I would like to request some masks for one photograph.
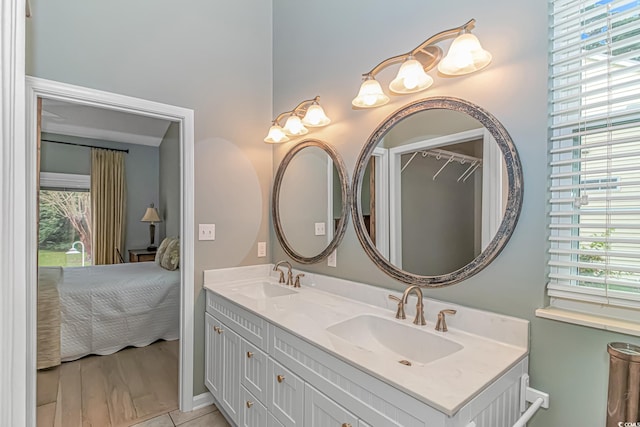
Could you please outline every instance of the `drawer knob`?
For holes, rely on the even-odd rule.
[[[252,358],[253,356],[253,352],[247,352],[247,358]]]
[[[216,326],[213,327],[213,328],[215,332],[219,332],[219,328]]]
[[[344,423],[343,422],[342,427],[351,427],[353,426],[349,423]]]
[[[218,328],[217,331],[218,334],[222,334],[223,330],[220,328]]]
[[[277,378],[278,383],[282,383],[284,381],[285,377],[282,375],[277,375],[276,379]]]
[[[247,408],[251,408],[252,407],[254,403],[250,401],[247,401],[246,404]]]

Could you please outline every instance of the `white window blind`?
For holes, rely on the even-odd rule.
[[[549,270],[548,293],[553,298],[564,298],[623,307],[640,307],[640,0],[552,0],[550,78],[550,128],[549,159],[550,163],[549,252]]]

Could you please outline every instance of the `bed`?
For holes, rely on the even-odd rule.
[[[59,332],[59,360],[64,362],[74,360],[90,354],[104,355],[113,353],[127,346],[146,346],[159,339],[174,340],[179,338],[180,288],[180,270],[169,271],[154,262],[61,268],[57,274],[55,268],[41,268],[39,274],[38,333],[38,368],[56,364],[55,349],[56,336]],[[59,305],[59,331],[56,331],[55,306]]]

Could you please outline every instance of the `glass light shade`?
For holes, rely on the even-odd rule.
[[[331,122],[320,105],[316,104],[312,104],[307,110],[305,115],[302,120],[303,124],[310,127],[320,127],[328,125]]]
[[[468,74],[479,70],[487,66],[491,61],[492,57],[490,53],[482,48],[477,37],[470,33],[465,33],[460,35],[453,41],[447,54],[438,65],[438,71],[446,75],[454,76]]]
[[[369,78],[362,83],[357,97],[353,99],[352,103],[355,107],[366,108],[370,108],[383,105],[389,102],[389,97],[384,94],[380,85],[375,79]]]
[[[307,134],[308,130],[304,126],[300,118],[297,115],[293,114],[288,117],[283,130],[286,134],[292,136],[298,136]]]
[[[289,139],[283,130],[279,125],[275,124],[270,127],[267,137],[264,140],[264,142],[269,143],[281,143],[289,141]]]
[[[395,79],[390,83],[389,88],[392,92],[400,94],[406,94],[418,92],[429,88],[433,83],[433,79],[425,72],[421,63],[413,58],[405,60],[401,66]]]

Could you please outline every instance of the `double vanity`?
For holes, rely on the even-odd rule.
[[[251,427],[390,427],[521,427],[544,402],[543,396],[527,409],[526,401],[533,402],[528,384],[528,321],[422,298],[422,288],[450,286],[472,277],[491,263],[504,248],[514,230],[522,205],[522,173],[517,151],[507,131],[495,117],[475,104],[457,98],[433,97],[411,103],[392,114],[375,129],[362,148],[349,187],[347,170],[336,148],[317,139],[305,139],[286,151],[275,176],[271,202],[274,232],[287,258],[301,265],[313,265],[333,257],[346,231],[350,210],[357,238],[371,261],[390,278],[408,285],[403,295],[385,289],[305,271],[293,271],[287,261],[288,272],[265,265],[206,271],[206,341],[205,384],[232,425]]]
[[[353,426],[505,427],[513,425],[520,415],[521,378],[528,370],[528,321],[432,300],[423,299],[426,326],[413,324],[416,296],[409,295],[405,319],[396,319],[397,302],[389,298],[389,291],[363,284],[306,272],[299,289],[279,283],[273,264],[205,271],[206,305],[206,384],[220,409],[234,426],[304,427]],[[436,331],[437,315],[444,310],[456,310],[446,317],[447,331]]]

